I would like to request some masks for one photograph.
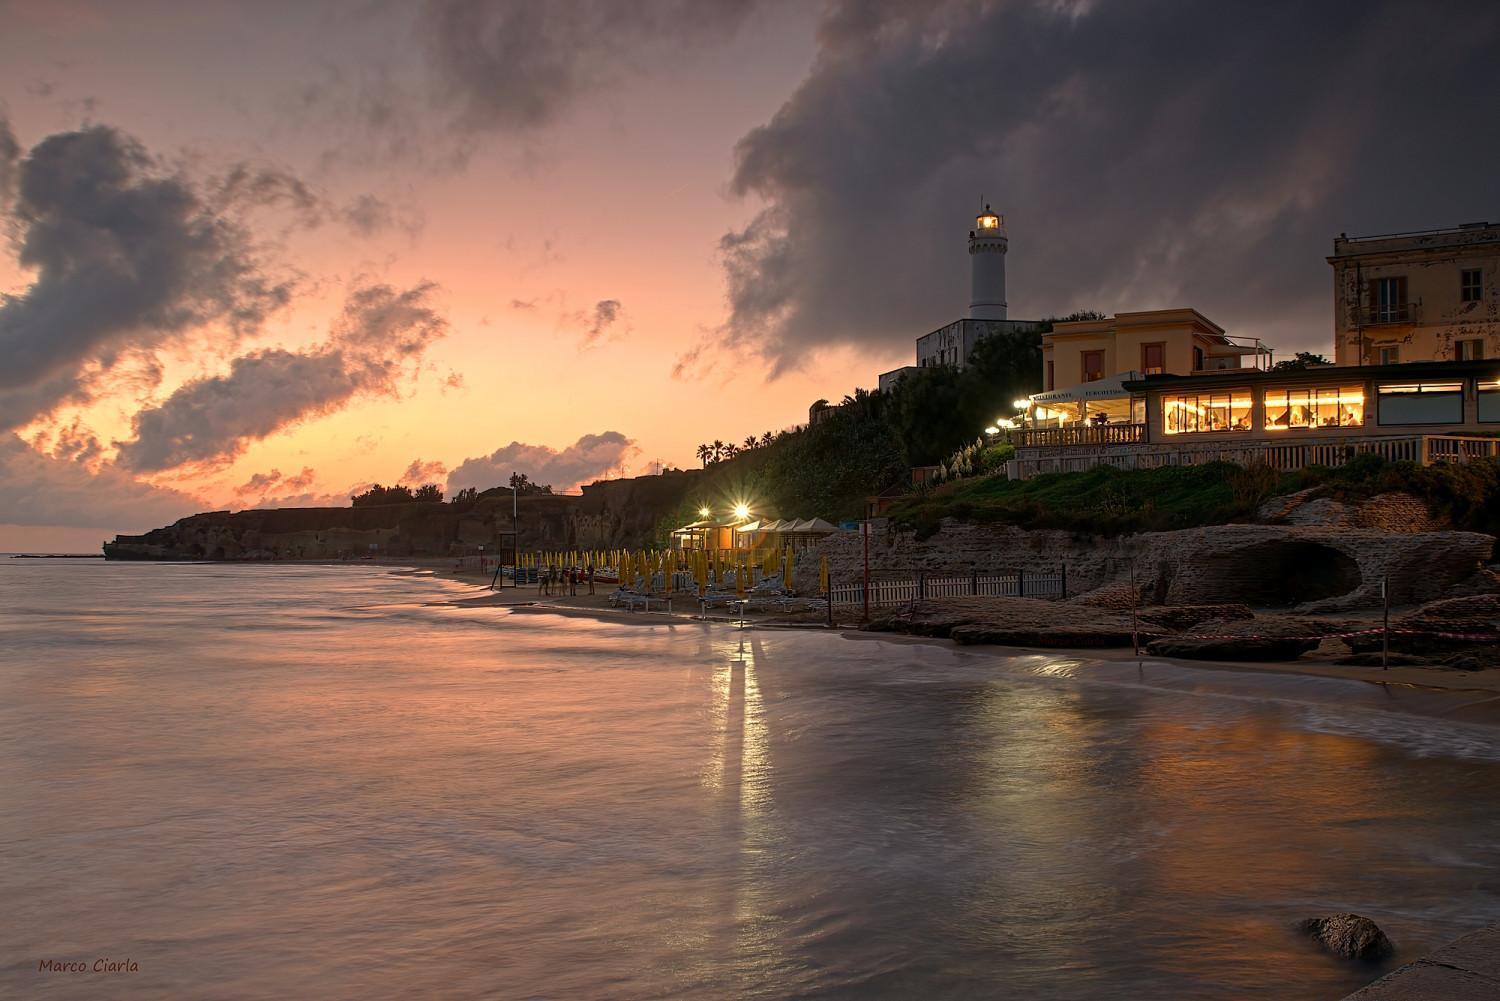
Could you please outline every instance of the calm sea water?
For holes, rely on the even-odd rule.
[[[439,604],[464,588],[376,568],[173,566],[3,560],[0,581],[0,995],[37,997],[392,998],[1336,998],[1382,972],[1329,960],[1287,930],[1296,918],[1346,908],[1375,917],[1396,940],[1403,961],[1500,915],[1500,738],[1473,699],[1342,682],[987,654],[810,632],[747,631],[690,624],[639,626]],[[133,961],[124,974],[37,972],[43,959]]]

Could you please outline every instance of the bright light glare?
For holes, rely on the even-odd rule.
[[[698,513],[701,518],[707,518],[711,513],[709,508],[705,506],[699,508]]]
[[[734,509],[735,516],[740,519],[744,519],[748,517],[750,512],[748,506],[742,503],[736,505]]]
[[[995,426],[989,426],[984,429],[986,434],[991,434],[991,435],[999,433],[999,428]]]
[[[1019,410],[1028,408],[1030,401],[1025,399],[1020,399],[1012,402],[1014,407]]]

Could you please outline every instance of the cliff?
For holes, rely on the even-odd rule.
[[[412,503],[380,506],[264,509],[199,513],[141,535],[120,535],[103,547],[107,560],[248,560],[353,558],[375,552],[383,556],[444,556],[472,552],[478,545],[497,552],[503,534],[512,531],[512,497],[503,489],[467,503]],[[519,497],[516,524],[519,548],[524,552],[578,548],[638,548],[656,544],[655,531],[660,520],[675,512],[697,478],[697,471],[673,471],[661,475],[600,482],[584,487],[582,496],[539,494]]]

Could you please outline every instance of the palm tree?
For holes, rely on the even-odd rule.
[[[730,443],[724,445],[720,455],[724,459],[732,459],[739,453],[739,449],[734,444]]]
[[[763,446],[769,446],[774,442],[775,437],[772,431],[763,432],[759,443]]]
[[[710,445],[705,443],[698,446],[695,453],[696,457],[699,458],[705,469],[714,453]]]
[[[712,461],[716,462],[729,457],[725,451],[731,447],[721,440],[715,439],[710,446],[712,450]]]
[[[746,450],[750,450],[754,449],[758,446],[759,440],[756,435],[752,434],[744,438],[743,447]]]

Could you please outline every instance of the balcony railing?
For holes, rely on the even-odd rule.
[[[1411,302],[1378,304],[1360,307],[1359,316],[1362,325],[1373,325],[1417,322],[1420,315],[1420,300]]]
[[[1057,428],[1042,428],[1010,431],[1008,435],[1010,442],[1017,447],[1043,447],[1127,444],[1139,443],[1145,441],[1145,424],[1124,424],[1082,425]]]

